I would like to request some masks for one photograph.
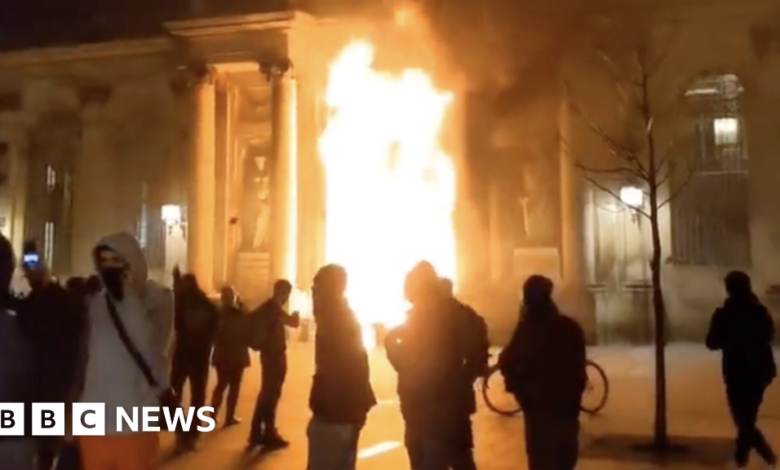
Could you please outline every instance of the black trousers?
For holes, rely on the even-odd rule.
[[[176,406],[181,406],[182,394],[185,383],[189,380],[190,392],[190,406],[198,408],[204,406],[206,401],[206,393],[209,369],[209,352],[199,351],[191,351],[184,349],[175,351],[173,356],[171,374],[171,387],[175,392],[178,398]],[[197,427],[192,425],[189,434],[194,438],[198,434]]]
[[[212,395],[212,406],[215,410],[216,415],[221,407],[225,391],[227,390],[226,413],[226,419],[229,420],[235,417],[235,412],[239,396],[242,379],[244,372],[244,367],[234,368],[216,367],[217,377],[217,383]]]
[[[738,467],[746,467],[750,451],[755,449],[766,463],[774,464],[776,460],[776,455],[756,425],[760,408],[766,388],[764,385],[757,385],[741,382],[727,384],[726,388],[727,400],[737,431],[735,458]]]
[[[544,412],[532,412],[524,411],[526,447],[529,470],[574,470],[577,464],[579,447],[579,417],[575,414],[567,415]]]
[[[474,442],[471,417],[470,415],[465,415],[461,417],[461,423],[456,434],[458,440],[453,447],[452,463],[451,466],[452,470],[476,470],[476,465],[473,454]]]
[[[261,389],[257,399],[253,416],[250,437],[250,442],[258,443],[262,440],[263,436],[276,433],[276,413],[287,371],[286,354],[261,354]]]

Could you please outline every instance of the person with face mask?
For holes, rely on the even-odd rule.
[[[91,301],[88,313],[90,326],[85,381],[80,401],[88,403],[105,403],[105,436],[82,436],[78,438],[84,470],[103,470],[109,468],[131,468],[135,470],[153,470],[158,468],[159,433],[135,432],[123,425],[121,432],[117,430],[117,408],[123,407],[129,415],[132,407],[157,407],[170,402],[168,359],[167,354],[173,326],[173,292],[149,280],[147,263],[140,245],[132,235],[122,232],[103,238],[93,251],[94,261],[104,287]]]

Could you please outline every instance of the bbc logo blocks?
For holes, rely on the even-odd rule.
[[[200,432],[209,432],[215,429],[216,422],[213,416],[214,408],[206,407],[170,410],[157,407],[145,407],[117,408],[108,411],[117,419],[111,421],[117,426],[117,430],[106,430],[107,409],[104,403],[74,403],[69,411],[63,403],[33,403],[29,410],[21,403],[0,403],[0,436],[23,436],[29,428],[34,436],[64,436],[66,432],[66,420],[70,421],[73,436],[97,436],[104,435],[108,432],[121,432],[125,429],[144,432],[174,431],[180,428],[188,432],[193,426]]]
[[[0,404],[0,436],[20,436],[24,435],[25,429],[25,424],[24,417],[25,411],[23,403],[7,403],[3,404]]]
[[[31,419],[32,436],[65,436],[67,417],[65,403],[33,403],[30,416],[25,416],[25,405],[21,403],[0,403],[0,436],[21,436],[25,434],[26,420]],[[105,404],[99,403],[73,403],[72,408],[72,432],[74,436],[105,435]]]

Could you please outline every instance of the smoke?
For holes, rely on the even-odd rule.
[[[423,18],[430,36],[446,59],[450,68],[464,75],[469,88],[494,91],[493,101],[498,115],[523,105],[524,101],[547,89],[556,79],[560,61],[581,33],[585,14],[580,2],[569,0],[554,2],[539,0],[519,1],[511,0],[409,0],[414,8]],[[593,12],[595,7],[591,4],[588,12]]]

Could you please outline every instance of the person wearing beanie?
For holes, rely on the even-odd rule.
[[[314,279],[312,291],[313,313],[316,324],[315,341],[315,368],[309,400],[312,416],[307,429],[308,447],[307,470],[355,470],[357,464],[358,442],[369,412],[377,403],[371,384],[368,357],[362,342],[361,327],[345,296],[347,284],[347,274],[343,267],[331,264],[320,269]]]
[[[579,415],[582,396],[587,382],[586,367],[586,348],[584,332],[574,320],[560,313],[552,297],[554,285],[550,279],[540,275],[532,275],[524,283],[520,320],[509,343],[499,356],[499,365],[508,391],[514,395],[522,407],[526,431],[525,436],[529,470],[542,470],[552,468],[563,470],[573,470],[576,466],[578,455]]]

